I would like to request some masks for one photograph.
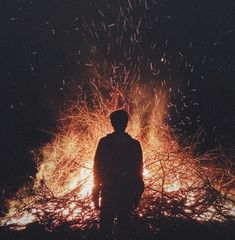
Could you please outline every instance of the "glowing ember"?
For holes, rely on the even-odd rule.
[[[223,168],[216,165],[218,153],[211,152],[199,157],[193,157],[191,146],[184,148],[179,145],[169,126],[165,122],[167,100],[167,96],[162,90],[157,90],[153,85],[151,89],[133,82],[118,84],[107,81],[103,83],[92,82],[90,88],[91,93],[88,100],[82,91],[77,104],[70,107],[63,115],[60,121],[60,127],[52,142],[40,149],[41,158],[37,157],[38,170],[34,183],[21,189],[14,198],[9,200],[9,213],[1,221],[1,225],[9,225],[16,229],[15,225],[22,227],[35,221],[42,223],[50,223],[49,229],[55,227],[66,221],[70,223],[72,227],[86,228],[92,221],[97,221],[97,213],[94,209],[90,197],[93,184],[92,170],[94,153],[99,138],[112,131],[108,117],[111,111],[118,108],[124,108],[128,110],[131,116],[130,122],[127,131],[134,137],[141,141],[144,154],[144,173],[146,188],[138,212],[141,218],[155,218],[161,214],[168,216],[188,218],[200,221],[209,221],[213,220],[222,221],[228,220],[235,216],[234,209],[234,195],[232,194],[234,182],[234,177],[228,164]],[[229,162],[226,158],[221,158],[221,161]]]

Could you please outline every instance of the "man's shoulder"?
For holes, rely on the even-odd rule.
[[[140,141],[136,139],[132,138],[135,143],[140,145]]]
[[[132,136],[127,133],[126,134],[127,138],[131,141],[136,144],[140,144],[140,142],[136,139],[132,137]]]
[[[132,138],[133,143],[136,145],[140,146],[141,144],[139,143],[141,142],[136,139]]]
[[[112,132],[111,134],[107,134],[107,135],[100,138],[99,142],[100,144],[104,144],[111,141],[112,137],[113,139]]]
[[[107,135],[100,138],[99,142],[100,144],[104,144],[109,142],[112,141],[113,137],[113,134],[111,133],[109,134],[107,134]]]
[[[107,139],[107,135],[105,136],[100,138],[99,143],[103,143],[107,141],[108,137]]]

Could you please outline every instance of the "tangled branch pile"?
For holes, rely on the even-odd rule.
[[[78,98],[78,102],[72,105],[61,117],[58,131],[54,136],[53,141],[42,148],[34,157],[38,167],[37,175],[12,198],[8,202],[9,212],[1,221],[1,225],[8,225],[15,229],[25,227],[28,223],[36,222],[45,225],[48,229],[52,229],[66,222],[72,227],[83,229],[88,228],[92,225],[97,224],[98,214],[94,209],[90,196],[92,185],[92,172],[93,158],[98,140],[107,133],[112,131],[108,117],[111,111],[120,108],[124,108],[129,112],[131,117],[127,131],[134,137],[141,141],[144,154],[144,164],[145,190],[139,207],[136,213],[140,218],[147,219],[151,228],[157,228],[157,219],[162,216],[169,216],[189,219],[195,221],[232,221],[235,215],[234,204],[235,197],[234,178],[231,161],[221,152],[213,151],[198,157],[193,155],[193,144],[184,148],[178,144],[178,140],[165,121],[167,111],[166,107],[168,99],[166,93],[153,87],[142,86],[133,82],[119,84],[112,82],[100,82],[92,81],[87,92],[81,91]]]

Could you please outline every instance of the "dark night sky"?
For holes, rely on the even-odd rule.
[[[99,51],[97,58],[120,61],[124,58],[123,49],[130,45],[130,38],[135,31],[128,24],[126,32],[121,25],[125,18],[132,16],[136,25],[141,17],[140,33],[137,37],[138,43],[132,50],[132,60],[137,62],[138,56],[143,56],[146,62],[151,61],[157,64],[159,70],[158,79],[165,79],[171,85],[177,85],[199,104],[197,110],[201,120],[200,124],[207,132],[204,144],[204,149],[209,149],[217,145],[229,148],[235,146],[235,110],[234,49],[234,0],[218,1],[209,1],[183,0],[179,1],[165,0],[152,1],[136,0],[100,0],[96,1],[54,0],[0,0],[0,60],[1,64],[0,79],[1,145],[0,179],[1,187],[13,186],[22,182],[28,174],[33,174],[33,165],[29,151],[51,140],[50,136],[40,129],[54,129],[57,117],[64,104],[70,97],[72,84],[81,82],[85,75],[85,64],[90,54],[90,46],[95,45]],[[114,40],[123,36],[122,50],[115,46]],[[108,29],[113,27],[110,37],[102,26],[102,21]],[[189,108],[185,113],[195,117],[194,109]],[[112,42],[111,52],[107,53],[108,42]],[[162,56],[167,60],[167,65],[161,62]],[[93,27],[89,28],[92,24],[96,26],[97,30]],[[152,49],[155,42],[157,48]],[[191,89],[196,89],[193,95]],[[132,8],[128,3],[132,2]]]

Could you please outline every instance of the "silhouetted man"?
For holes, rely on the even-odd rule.
[[[114,132],[100,139],[96,152],[94,162],[94,177],[93,200],[96,208],[100,210],[100,235],[102,240],[111,238],[113,220],[115,216],[117,217],[119,238],[122,239],[128,239],[130,230],[129,228],[131,219],[131,213],[138,205],[139,201],[144,189],[143,176],[143,163],[141,147],[139,141],[135,140],[128,134],[125,131],[128,121],[128,115],[126,111],[122,110],[118,110],[110,114],[111,123],[114,129]],[[99,196],[101,196],[101,203],[99,207]]]

